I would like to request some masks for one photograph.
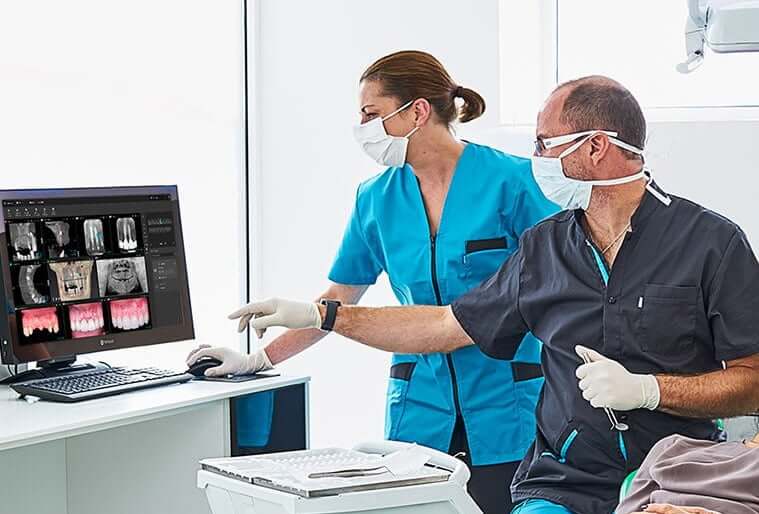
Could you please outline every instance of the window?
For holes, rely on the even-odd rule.
[[[501,34],[502,68],[522,67],[533,82],[531,91],[547,91],[558,82],[592,74],[606,75],[620,81],[634,93],[646,110],[741,107],[759,108],[759,77],[750,70],[759,69],[759,53],[716,54],[707,48],[705,62],[691,74],[682,74],[674,67],[685,59],[684,29],[687,15],[686,0],[639,0],[635,2],[622,0],[541,0],[528,7],[514,7],[515,2],[503,0],[501,4],[501,33],[521,32],[521,45],[517,46],[512,36]],[[510,124],[532,122],[525,114],[518,111],[520,102],[509,103],[509,95],[513,94],[507,79],[508,72],[502,71],[503,121]],[[523,109],[536,108],[540,105],[528,96],[530,102],[520,101]],[[546,65],[554,71],[553,82],[545,69]],[[555,54],[546,56],[551,49]]]
[[[759,69],[759,53],[731,54],[715,54],[708,49],[704,63],[690,74],[682,74],[675,69],[676,64],[685,60],[684,28],[687,15],[686,0],[638,0],[634,2],[618,0],[562,0],[558,12],[558,75],[559,81],[590,74],[603,74],[615,78],[632,90],[641,103],[647,108],[753,106],[759,106],[759,77],[749,70]]]

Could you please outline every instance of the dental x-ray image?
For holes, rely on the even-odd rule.
[[[144,257],[106,259],[97,261],[97,271],[100,296],[121,295],[130,294],[147,293],[148,289],[146,269],[145,261]]]
[[[37,305],[49,303],[50,299],[49,280],[48,274],[46,266],[38,264],[31,265],[12,266],[12,276],[14,293],[16,305],[21,306]]]
[[[117,244],[119,249],[123,252],[134,252],[138,247],[138,242],[137,225],[135,219],[131,217],[122,217],[116,219],[116,224]]]
[[[9,224],[9,231],[10,243],[12,251],[11,254],[14,261],[27,261],[41,258],[42,254],[38,239],[38,232],[36,223],[30,222],[14,223]]]
[[[98,256],[104,254],[106,250],[105,241],[105,236],[103,223],[101,219],[86,219],[83,224],[85,246],[87,254],[91,256]]]
[[[44,308],[27,309],[19,312],[20,324],[20,331],[21,340],[25,342],[42,342],[60,339],[64,337],[60,313],[59,309],[55,307],[42,307]]]
[[[89,260],[77,260],[79,261],[56,262],[48,264],[55,277],[55,283],[57,287],[57,299],[64,301],[73,301],[91,298],[93,289],[92,285],[93,275],[93,261]]]
[[[79,257],[81,254],[79,226],[72,221],[64,220],[56,220],[52,221],[45,221],[42,225],[42,242],[47,251],[47,255],[49,259]]]

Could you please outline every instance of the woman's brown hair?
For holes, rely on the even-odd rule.
[[[400,51],[381,58],[368,67],[361,77],[360,82],[369,81],[378,81],[385,95],[398,98],[401,104],[421,98],[427,100],[442,123],[449,125],[456,120],[465,123],[481,116],[485,110],[486,105],[482,96],[473,90],[457,85],[439,61],[430,54],[419,51]],[[454,98],[463,98],[463,104],[459,110]]]

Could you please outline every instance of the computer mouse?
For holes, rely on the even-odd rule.
[[[211,357],[202,357],[189,367],[186,373],[191,374],[196,377],[201,377],[205,376],[205,371],[210,368],[218,366],[222,364],[221,360]]]

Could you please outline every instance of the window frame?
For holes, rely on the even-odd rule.
[[[501,126],[516,127],[533,126],[536,120],[520,109],[519,104],[524,94],[530,95],[530,91],[540,90],[549,93],[559,82],[559,74],[561,59],[559,40],[560,23],[559,14],[559,0],[533,0],[529,2],[515,2],[507,0],[499,0],[499,70],[500,122]],[[715,106],[698,105],[686,106],[643,106],[644,113],[649,122],[693,122],[716,121],[759,121],[759,101],[755,104]],[[511,12],[517,11],[526,18],[538,16],[538,30],[534,33],[533,40],[520,46],[514,52],[514,37],[509,35],[505,29],[505,20],[507,8]],[[515,94],[510,95],[506,93],[507,65],[516,61],[517,66],[525,65],[524,73],[520,72],[520,81],[524,77],[525,85]],[[511,55],[523,53],[525,46],[532,44],[539,46],[546,41],[542,46],[553,51],[544,52],[538,66],[534,67],[524,62],[519,63],[521,55]],[[720,58],[717,54],[710,58]]]

